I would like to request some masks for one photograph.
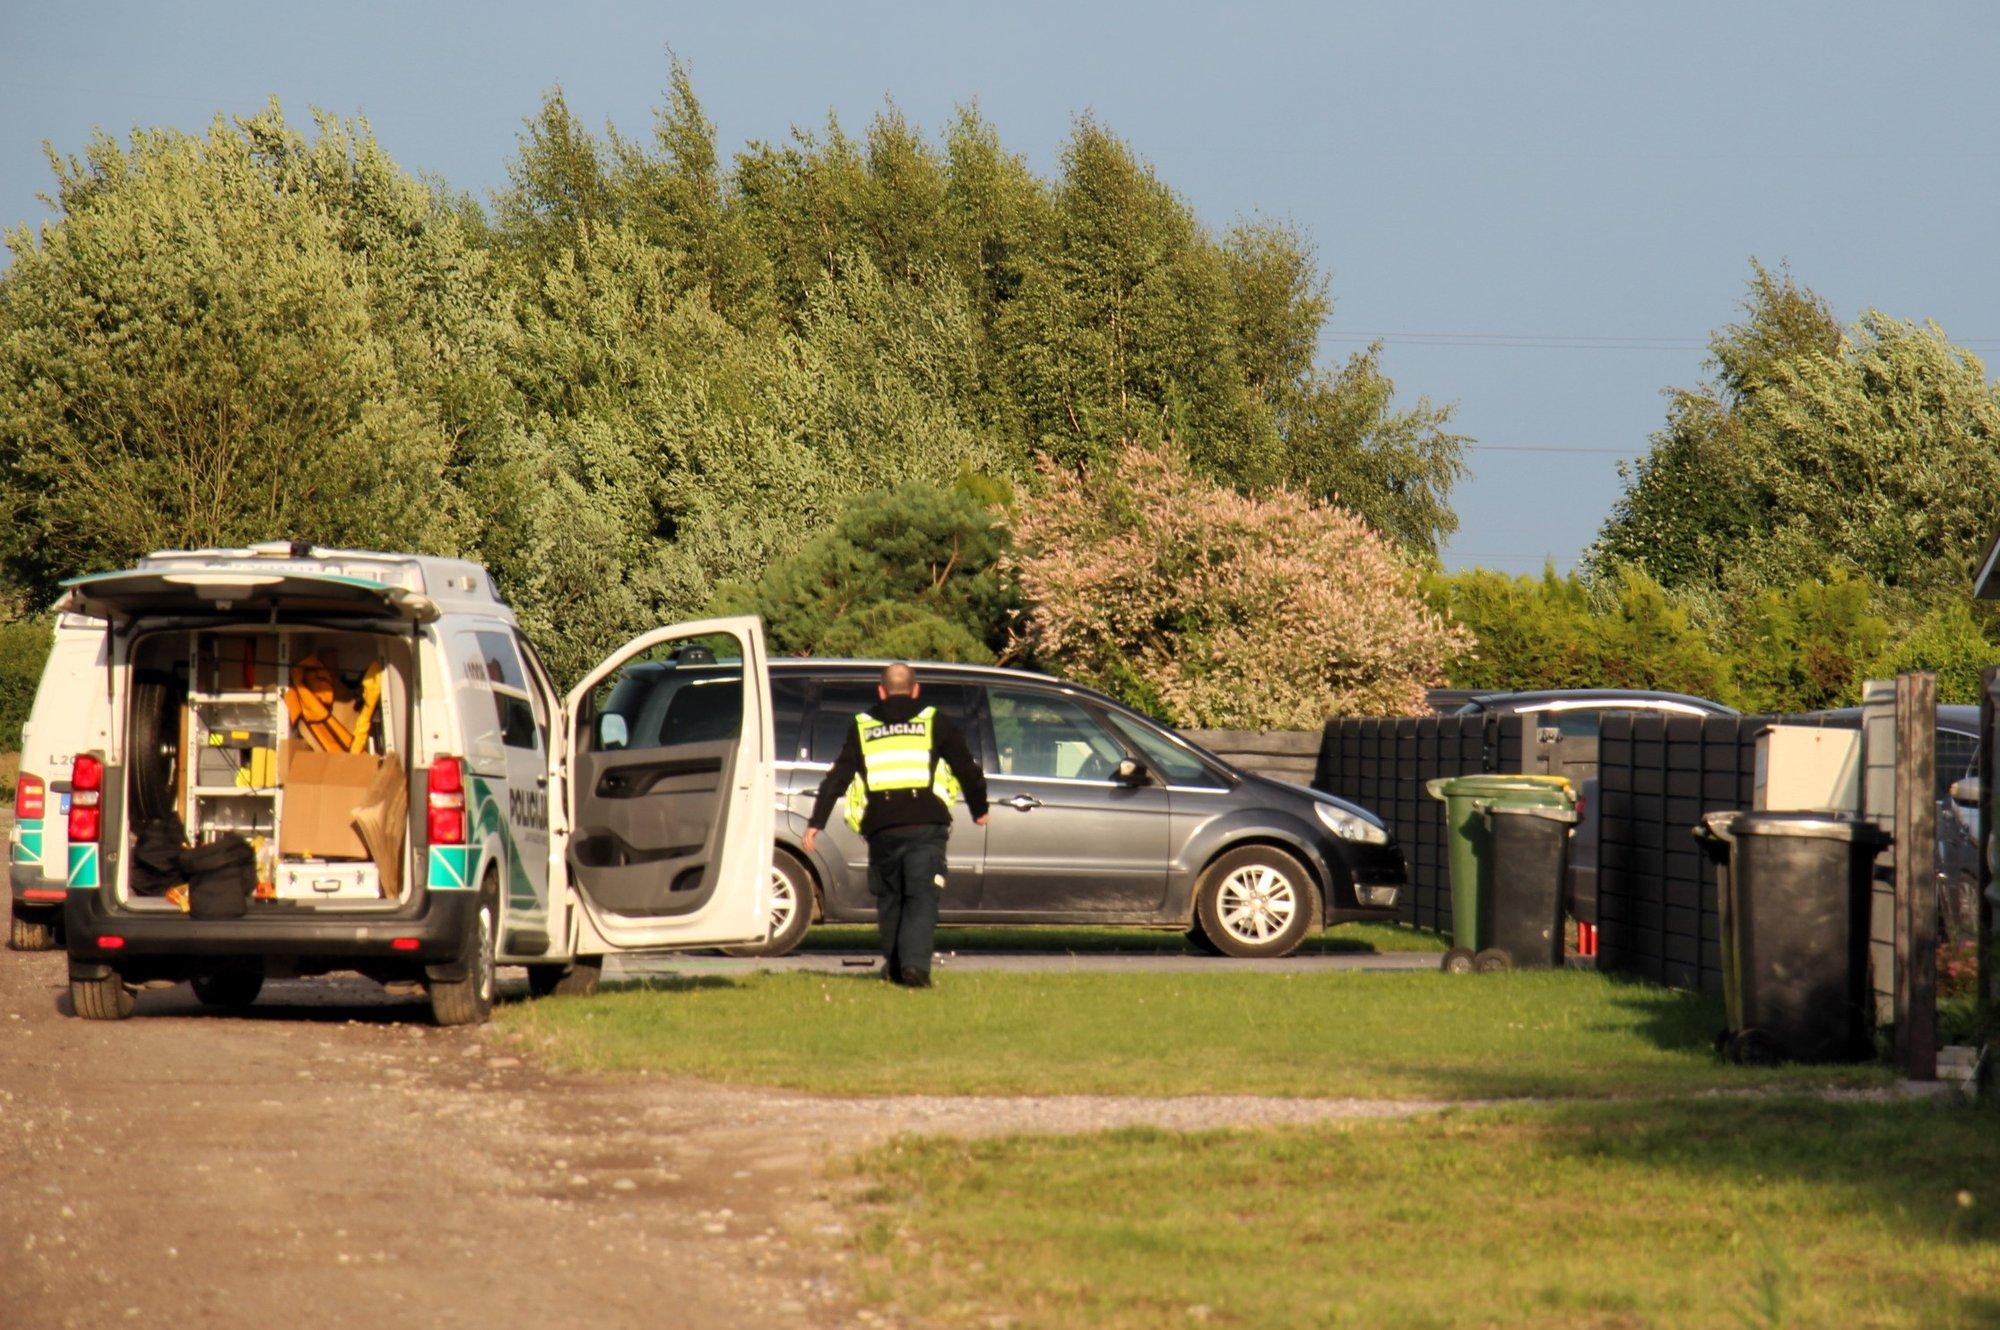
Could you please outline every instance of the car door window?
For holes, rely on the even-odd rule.
[[[479,632],[474,635],[488,686],[493,699],[501,742],[507,748],[536,751],[542,747],[541,733],[543,726],[533,699],[519,653],[511,637],[502,633]]]
[[[1942,801],[1949,799],[1951,785],[1963,777],[1977,773],[1978,740],[1976,735],[1957,731],[1940,729],[1936,733],[1935,774],[1937,785],[1937,800]]]
[[[805,756],[802,749],[806,702],[806,681],[798,676],[773,676],[771,682],[776,761],[793,762]]]
[[[1104,713],[1112,727],[1132,745],[1143,759],[1170,785],[1218,788],[1224,784],[1202,760],[1141,721],[1114,711]]]
[[[1103,782],[1111,779],[1125,755],[1122,745],[1078,702],[1058,694],[996,687],[987,691],[996,748],[997,775]]]

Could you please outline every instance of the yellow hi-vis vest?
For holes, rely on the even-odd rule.
[[[851,829],[860,832],[870,792],[928,789],[949,808],[961,798],[959,782],[947,763],[937,760],[934,750],[935,707],[927,707],[905,722],[882,722],[865,713],[856,716],[863,764],[846,792],[845,820]]]

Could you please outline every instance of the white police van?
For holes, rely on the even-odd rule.
[[[132,569],[71,579],[30,732],[45,749],[39,839],[22,822],[16,867],[35,839],[36,872],[16,871],[15,886],[55,879],[52,822],[60,822],[62,913],[73,1001],[80,1016],[112,1020],[132,1013],[135,987],[191,981],[202,1000],[223,1006],[253,1002],[266,978],[354,970],[387,984],[422,982],[441,1024],[481,1022],[491,1010],[496,965],[526,965],[535,993],[592,991],[606,954],[759,943],[768,935],[774,794],[770,688],[760,623],[748,617],[661,627],[632,640],[560,694],[482,567],[462,560],[269,544],[148,556]],[[614,707],[629,673],[692,660],[711,666],[701,706],[625,716]]]

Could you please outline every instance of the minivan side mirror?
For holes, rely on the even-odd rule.
[[[1982,782],[1979,776],[1967,776],[1953,783],[1949,789],[1950,796],[1955,803],[1963,806],[1976,807],[1980,802],[1982,795]]]
[[[600,716],[597,723],[597,746],[600,751],[624,750],[629,740],[629,732],[625,718],[621,715],[613,713]]]
[[[1138,786],[1150,783],[1152,779],[1151,773],[1144,764],[1135,759],[1129,757],[1120,762],[1116,770],[1116,777],[1119,782],[1127,785]]]

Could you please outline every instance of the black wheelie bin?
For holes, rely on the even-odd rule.
[[[1892,838],[1871,822],[1831,812],[1711,812],[1694,831],[1717,866],[1726,1024],[1717,1047],[1733,1061],[1749,1064],[1862,1060],[1873,1054],[1868,956],[1874,858]]]

